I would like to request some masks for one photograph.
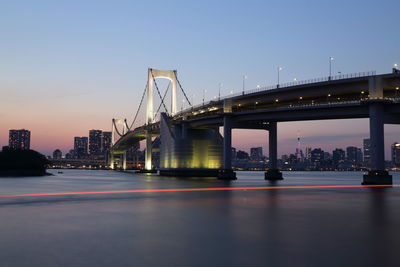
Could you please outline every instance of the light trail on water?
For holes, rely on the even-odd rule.
[[[235,191],[244,190],[242,191],[251,190],[271,190],[294,189],[334,189],[357,188],[381,188],[400,187],[400,185],[328,185],[326,186],[275,186],[253,187],[226,187],[204,188],[186,188],[164,189],[147,189],[125,190],[119,190],[97,191],[75,192],[62,192],[40,193],[14,194],[4,195],[0,195],[0,198],[32,197],[49,196],[56,196],[79,195],[111,194],[138,193],[147,193],[170,192],[193,192],[216,191]]]

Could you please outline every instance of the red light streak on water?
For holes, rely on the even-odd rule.
[[[349,188],[381,188],[400,187],[400,185],[329,185],[325,186],[275,186],[253,187],[227,187],[205,188],[189,188],[167,189],[148,189],[126,190],[95,191],[77,192],[62,192],[40,193],[16,194],[4,195],[0,195],[0,198],[30,197],[41,196],[55,196],[78,195],[110,194],[135,193],[143,193],[166,192],[185,192],[208,191],[226,191],[249,190],[270,190],[293,189],[326,189]]]

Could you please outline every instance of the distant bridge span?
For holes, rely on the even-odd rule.
[[[364,177],[364,183],[391,183],[391,178],[384,170],[384,136],[383,127],[384,123],[393,124],[400,124],[400,72],[395,69],[392,73],[377,75],[373,72],[339,76],[285,84],[279,86],[259,88],[218,99],[177,112],[168,117],[166,124],[170,128],[181,124],[179,134],[187,129],[216,129],[221,126],[225,129],[222,148],[222,164],[218,173],[223,177],[235,177],[231,170],[231,132],[233,128],[248,129],[263,129],[269,131],[269,145],[270,171],[266,173],[266,178],[280,178],[281,174],[277,169],[277,122],[316,120],[370,118],[371,155],[372,171]],[[147,124],[129,131],[120,138],[113,146],[111,151],[115,154],[122,153],[130,148],[134,143],[147,138],[147,147],[146,168],[151,170],[151,154],[147,150],[151,151],[151,137],[158,136],[162,133],[161,121],[154,122],[149,119]],[[174,168],[169,166],[169,170]]]

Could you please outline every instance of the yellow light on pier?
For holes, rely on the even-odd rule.
[[[151,170],[152,168],[151,158],[150,160],[148,159],[146,159],[145,164],[145,169],[147,170]]]

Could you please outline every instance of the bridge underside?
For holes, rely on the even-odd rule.
[[[350,105],[324,105],[305,108],[286,108],[275,110],[260,110],[249,112],[235,113],[231,113],[233,120],[233,128],[240,129],[267,129],[269,121],[286,122],[304,121],[325,120],[354,119],[369,118],[369,106],[360,102]],[[219,115],[215,115],[208,117],[191,119],[187,120],[190,126],[194,128],[200,128],[219,127],[224,125],[223,116]],[[393,104],[385,106],[384,123],[393,124],[400,124],[400,108],[397,104]]]
[[[111,153],[116,154],[120,154],[125,152],[131,148],[135,144],[141,141],[146,139],[147,132],[143,131],[137,131],[133,130],[135,131],[130,131],[120,138],[116,144],[112,147]],[[151,133],[151,137],[156,137],[160,135],[159,132],[156,131]]]

